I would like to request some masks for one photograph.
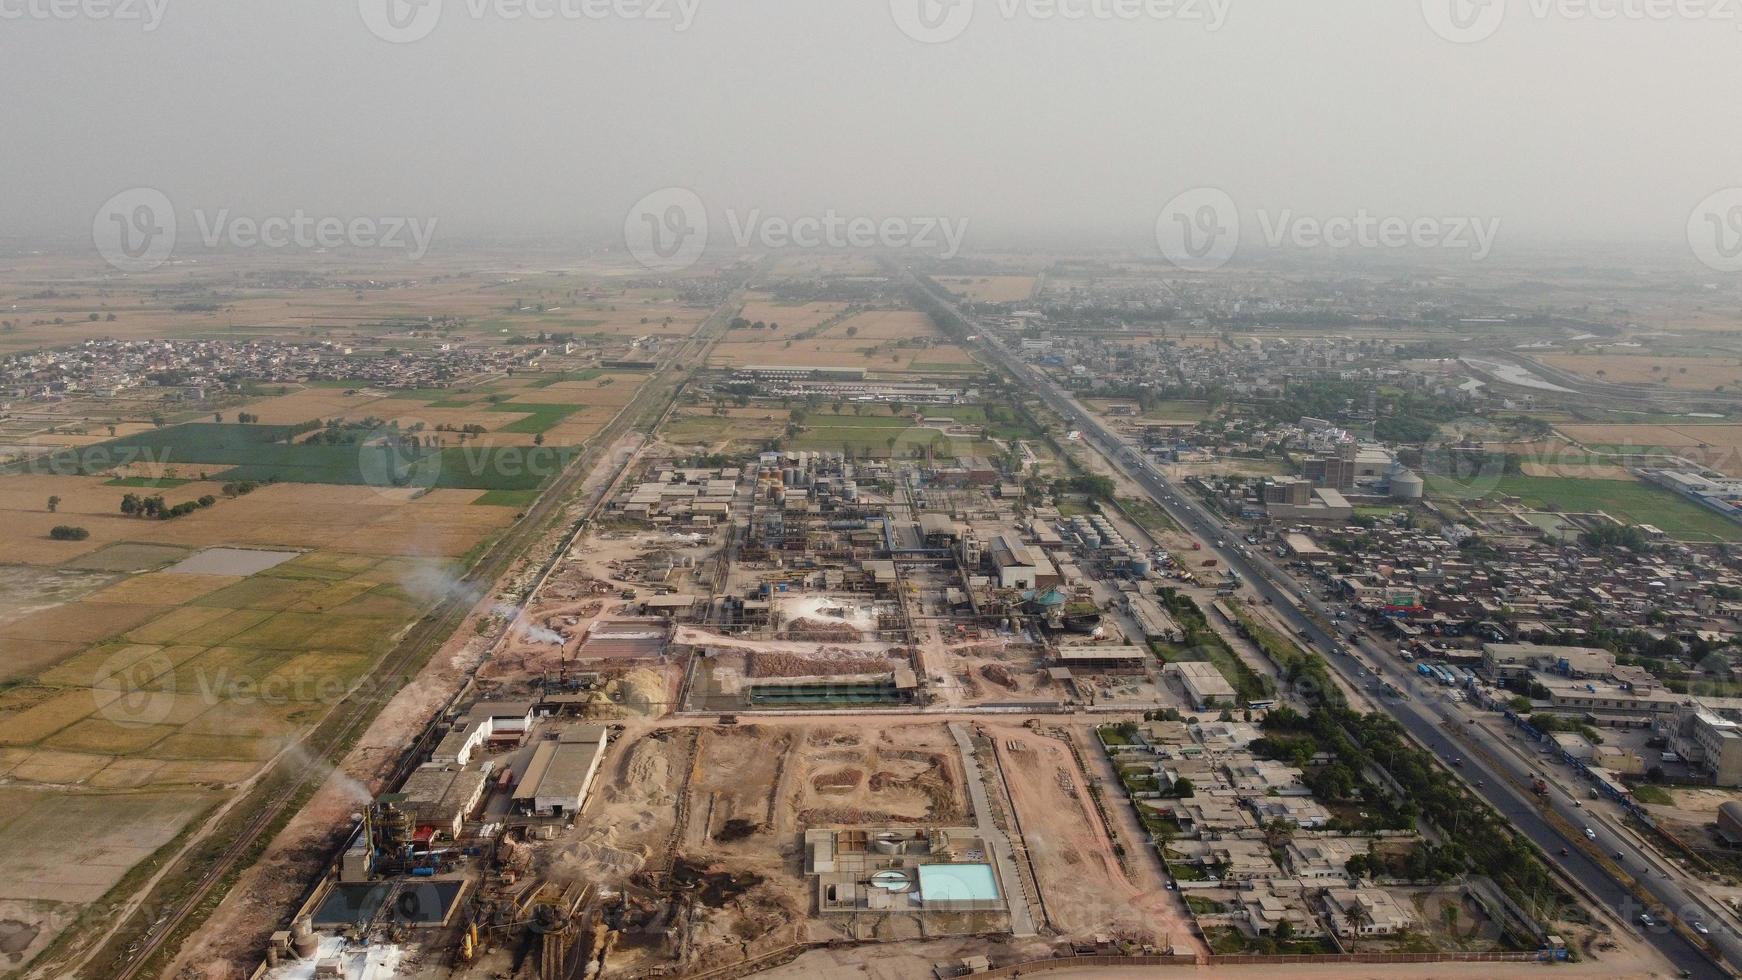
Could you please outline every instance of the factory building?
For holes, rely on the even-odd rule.
[[[1216,707],[1234,706],[1238,693],[1213,664],[1206,662],[1173,662],[1163,668],[1163,674],[1179,687],[1196,710],[1203,711]]]
[[[1068,646],[1059,648],[1056,654],[1057,665],[1076,671],[1108,673],[1141,673],[1149,655],[1144,648],[1135,646],[1100,645],[1096,646]]]
[[[1049,559],[1037,548],[1026,545],[1015,533],[1005,532],[994,537],[989,551],[997,570],[998,586],[1009,589],[1043,589],[1061,584],[1059,574]]]
[[[582,809],[606,750],[609,736],[605,726],[589,725],[562,732],[557,738],[539,741],[513,793],[513,807],[518,812],[539,816],[560,818],[574,815]]]
[[[433,764],[418,768],[405,782],[398,793],[381,799],[397,803],[408,814],[420,829],[427,828],[450,837],[459,838],[465,822],[481,803],[488,780],[487,774],[478,770],[453,769]]]

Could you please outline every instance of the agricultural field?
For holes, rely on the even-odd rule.
[[[556,273],[508,276],[495,256],[407,269],[356,258],[298,256],[293,265],[271,255],[166,267],[123,280],[65,259],[17,258],[7,270],[10,329],[0,335],[0,352],[75,344],[87,338],[323,342],[341,356],[456,353],[417,363],[485,365],[441,388],[384,388],[359,381],[249,382],[185,392],[170,382],[10,403],[0,428],[0,690],[0,840],[16,855],[0,888],[0,950],[10,967],[36,954],[81,913],[142,876],[149,860],[312,728],[456,582],[476,554],[512,525],[571,459],[645,388],[649,372],[602,367],[612,361],[659,361],[711,311],[668,288]],[[168,519],[122,512],[128,494],[188,510]],[[464,347],[513,351],[467,360]]]
[[[533,490],[563,468],[572,448],[585,442],[628,402],[646,375],[608,374],[581,380],[560,380],[537,388],[527,379],[491,388],[487,395],[441,392],[439,400],[395,395],[352,397],[347,405],[342,393],[314,390],[268,399],[261,424],[201,421],[137,431],[62,453],[34,466],[54,473],[132,478],[385,485],[490,490]],[[343,423],[343,439],[335,445],[323,441],[322,424]],[[265,417],[290,418],[302,415],[296,422],[267,423]]]
[[[87,564],[106,570],[81,572],[77,590],[58,595],[59,603],[0,610],[0,781],[0,838],[16,856],[0,889],[0,914],[32,933],[23,950],[33,955],[86,906],[99,900],[129,872],[310,728],[376,664],[407,626],[452,582],[454,565],[424,558],[379,557],[327,551],[273,552],[219,548],[201,550],[120,544],[100,548]],[[18,567],[8,565],[9,580],[19,580]],[[502,508],[463,508],[498,515]]]
[[[0,846],[14,856],[10,873],[0,878],[0,919],[9,927],[3,951],[11,964],[27,961],[51,941],[59,930],[123,879],[131,868],[176,837],[199,816],[219,803],[220,794],[199,790],[147,793],[100,791],[76,795],[41,791],[28,787],[0,788]],[[14,750],[0,749],[0,776],[13,776],[22,765]]]
[[[1562,424],[1556,430],[1593,452],[1613,454],[1644,455],[1679,455],[1732,476],[1742,476],[1742,425],[1675,422],[1671,424]]]
[[[1007,303],[1020,303],[1028,300],[1033,293],[1036,281],[1032,276],[993,276],[951,277],[939,276],[934,279],[946,289],[970,302],[998,304]]]
[[[1727,357],[1652,356],[1643,354],[1569,354],[1544,354],[1538,359],[1554,368],[1584,377],[1617,384],[1654,385],[1681,391],[1710,391],[1742,385],[1742,359]]]
[[[808,331],[845,314],[848,304],[832,302],[813,302],[803,303],[779,301],[760,295],[750,298],[738,317],[752,323],[761,322],[767,325],[770,337],[775,335],[790,336]],[[736,331],[740,333],[751,328],[740,327]]]
[[[1605,513],[1627,524],[1653,524],[1673,539],[1694,542],[1725,542],[1742,540],[1742,526],[1688,502],[1670,492],[1638,481],[1595,480],[1576,478],[1506,476],[1491,484],[1484,482],[1473,489],[1440,476],[1428,476],[1427,482],[1430,495],[1468,502],[1481,496],[1516,496],[1526,508],[1567,513]]]
[[[754,318],[780,324],[779,330],[733,329],[713,350],[707,366],[727,369],[752,365],[787,366],[853,366],[884,374],[929,373],[978,373],[980,366],[970,353],[941,335],[925,314],[909,310],[871,310],[845,315],[824,309],[835,304],[811,304],[796,307],[760,306]],[[814,322],[805,327],[793,326],[804,321],[780,319],[779,310],[811,311]]]

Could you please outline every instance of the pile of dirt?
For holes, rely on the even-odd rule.
[[[672,866],[671,881],[678,889],[696,892],[698,904],[711,908],[717,908],[764,883],[766,879],[761,875],[748,871],[733,872],[710,870],[681,857]]]
[[[828,676],[883,673],[892,670],[891,662],[885,657],[854,654],[843,656],[810,656],[779,652],[755,652],[747,655],[747,675],[754,678]]]
[[[725,822],[717,832],[713,835],[713,839],[717,842],[727,843],[747,839],[763,829],[761,824],[740,818],[733,818]]]
[[[980,673],[989,681],[1007,689],[1016,690],[1020,688],[1020,684],[1005,666],[1001,664],[990,664],[981,667]]]
[[[844,642],[856,642],[862,639],[860,631],[850,626],[837,622],[807,618],[800,618],[787,623],[781,634],[786,639]]]
[[[858,787],[864,778],[864,773],[857,769],[847,769],[815,775],[811,780],[813,788],[820,792],[824,792],[850,790]]]
[[[675,803],[673,774],[663,745],[653,739],[643,739],[631,747],[623,762],[623,778],[615,785],[607,788],[607,792],[613,799],[624,799],[653,804],[670,805]]]
[[[610,700],[633,712],[644,715],[656,715],[662,711],[667,694],[665,677],[657,671],[649,669],[640,669],[627,672],[607,685],[606,692]]]

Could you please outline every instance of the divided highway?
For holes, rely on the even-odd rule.
[[[1482,755],[1471,755],[1447,733],[1448,726],[1422,701],[1378,698],[1390,714],[1449,767],[1456,762],[1473,789],[1549,856],[1566,847],[1569,856],[1553,858],[1566,874],[1607,905],[1619,920],[1634,929],[1688,976],[1710,976],[1715,966],[1734,976],[1731,966],[1742,965],[1742,944],[1726,918],[1710,917],[1703,919],[1729,964],[1716,963],[1689,939],[1660,922],[1650,929],[1639,925],[1640,902],[1579,846],[1587,842],[1569,840],[1549,821],[1517,783],[1518,773],[1494,771]],[[1238,536],[1211,512],[1175,486],[1131,446],[995,337],[981,332],[975,339],[978,346],[1039,396],[1184,529],[1202,539],[1206,552],[1233,570],[1297,632],[1324,653],[1347,649],[1347,645],[1318,624],[1331,621],[1316,598],[1257,552],[1237,547]],[[1662,878],[1643,870],[1639,881],[1672,913],[1700,907],[1682,890],[1680,880]],[[1653,867],[1630,838],[1607,827],[1596,843],[1607,852],[1621,851],[1624,866],[1636,871]],[[1327,665],[1355,689],[1365,685],[1348,656],[1326,656]],[[914,285],[969,325],[950,300],[917,279]],[[1375,666],[1396,660],[1376,647],[1362,646]]]

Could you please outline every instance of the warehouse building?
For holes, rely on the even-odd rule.
[[[1127,610],[1142,632],[1146,640],[1173,643],[1183,642],[1185,634],[1182,628],[1161,606],[1155,599],[1145,596],[1132,594],[1127,596]]]
[[[483,771],[457,769],[434,765],[427,765],[414,771],[401,788],[399,793],[384,797],[384,801],[396,802],[411,816],[418,827],[429,828],[453,838],[460,837],[465,822],[477,809],[482,800],[488,777]]]
[[[1069,646],[1059,648],[1056,654],[1057,665],[1075,671],[1094,673],[1139,673],[1143,671],[1148,655],[1143,647],[1106,645],[1102,646]]]
[[[989,553],[996,568],[999,587],[1010,589],[1044,589],[1060,584],[1060,576],[1051,562],[1039,548],[1027,545],[1014,533],[1007,532],[994,536]]]
[[[1234,706],[1238,695],[1233,687],[1211,662],[1177,662],[1167,664],[1163,669],[1163,674],[1179,687],[1194,709],[1203,711],[1218,707]]]
[[[561,732],[557,738],[538,742],[513,794],[513,807],[518,812],[537,816],[561,818],[574,815],[582,809],[605,753],[609,736],[605,726],[587,725]]]

